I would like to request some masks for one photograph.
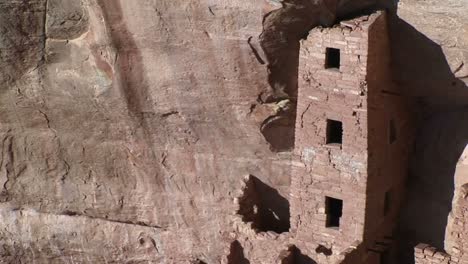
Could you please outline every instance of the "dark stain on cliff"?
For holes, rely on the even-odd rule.
[[[143,58],[140,50],[133,38],[133,34],[127,29],[120,4],[118,1],[99,0],[98,2],[102,10],[105,17],[107,27],[118,54],[117,62],[118,78],[120,78],[121,92],[126,101],[129,112],[135,117],[141,118],[141,113],[146,111],[150,103],[149,86],[144,75],[144,71]]]
[[[151,98],[150,89],[148,82],[145,75],[144,60],[140,49],[126,25],[124,16],[119,1],[107,0],[99,0],[98,3],[103,13],[107,29],[117,53],[116,63],[114,73],[115,83],[120,84],[120,91],[126,105],[129,115],[133,121],[134,136],[138,140],[141,136],[144,141],[148,152],[144,152],[152,165],[145,169],[146,175],[155,175],[151,179],[155,181],[152,186],[154,192],[160,191],[164,185],[159,164],[159,159],[160,155],[156,154],[158,144],[156,144],[153,135],[158,133],[158,127],[152,124],[153,121],[160,121],[163,119],[158,115],[147,115],[144,113],[152,113],[154,104]],[[145,225],[157,226],[156,224],[147,222]],[[115,219],[112,221],[128,221],[124,219]]]
[[[0,74],[0,92],[6,91],[10,87],[25,73],[42,65],[43,54],[45,47],[45,24],[46,0],[38,1],[3,1],[0,4],[0,62],[1,69]]]

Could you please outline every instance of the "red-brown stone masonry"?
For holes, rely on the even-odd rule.
[[[456,194],[455,194],[452,212],[450,214],[445,243],[445,246],[448,253],[451,254],[452,258],[457,260],[461,263],[468,263],[468,184],[466,184],[456,189]]]
[[[299,74],[299,89],[296,130],[295,155],[299,158],[292,170],[291,205],[291,225],[298,241],[315,241],[333,249],[334,252],[340,252],[348,248],[351,244],[364,241],[364,248],[371,247],[378,241],[391,234],[395,223],[404,188],[410,147],[412,140],[412,117],[408,100],[398,94],[398,87],[392,81],[390,70],[390,51],[386,19],[385,14],[379,12],[357,22],[345,23],[329,29],[316,28],[310,32],[308,39],[301,43]],[[326,228],[325,196],[343,199],[343,213],[339,230]],[[341,147],[326,145],[326,126],[327,118],[343,122],[343,142]],[[339,69],[325,69],[326,48],[339,48],[341,55],[341,65]],[[389,120],[395,120],[398,139],[393,143],[389,142]],[[387,215],[383,215],[385,191],[391,191],[391,210]],[[361,258],[377,259],[370,255]]]
[[[313,241],[333,249],[335,253],[345,249],[356,240],[363,241],[366,199],[367,165],[367,100],[365,95],[367,91],[366,79],[368,26],[364,24],[353,29],[343,26],[338,26],[328,29],[317,28],[311,31],[307,40],[302,42],[300,54],[299,79],[299,89],[296,130],[295,152],[305,167],[294,167],[291,191],[291,204],[292,228],[296,231],[298,241]],[[343,200],[343,213],[338,230],[326,227],[325,196]],[[326,145],[326,131],[327,119],[341,121],[343,125],[343,141],[341,146]],[[340,69],[325,69],[326,48],[340,48]]]
[[[455,259],[452,259],[451,256],[442,251],[438,250],[437,249],[426,244],[420,244],[416,246],[414,250],[415,254],[415,264],[456,264],[460,263]]]

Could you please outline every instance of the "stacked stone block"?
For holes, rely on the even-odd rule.
[[[296,130],[295,154],[300,158],[305,167],[294,167],[291,192],[292,218],[292,226],[298,234],[298,239],[306,241],[310,240],[341,251],[355,241],[363,239],[366,201],[367,161],[367,74],[368,28],[379,15],[375,14],[342,23],[332,28],[317,28],[311,31],[307,39],[301,44],[299,74],[299,89]],[[325,206],[326,197],[344,200],[339,229],[326,228],[327,213]],[[327,119],[342,122],[343,129],[342,144],[327,144]],[[340,49],[340,63],[339,68],[326,69],[327,48]]]
[[[437,249],[426,244],[420,244],[415,247],[415,264],[449,264],[459,263],[458,261],[454,260],[451,259],[451,256],[444,252],[437,250]]]

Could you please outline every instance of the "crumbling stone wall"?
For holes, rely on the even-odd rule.
[[[451,213],[450,213],[445,242],[445,247],[447,251],[452,257],[452,259],[459,259],[461,263],[468,262],[468,184],[463,184],[465,185],[459,187],[456,193],[453,205],[453,209]]]
[[[366,98],[361,95],[365,89],[366,67],[367,60],[361,57],[367,55],[367,33],[361,28],[349,28],[342,23],[330,29],[318,28],[311,31],[307,39],[302,42],[299,71],[299,89],[296,131],[295,153],[305,167],[295,166],[293,170],[291,193],[291,202],[292,228],[298,235],[298,239],[304,241],[316,241],[339,251],[357,239],[362,239],[364,227],[366,172],[367,127]],[[325,227],[326,218],[325,201],[326,196],[343,200],[343,216],[340,221],[342,227],[338,230]],[[343,145],[326,145],[327,119],[341,121],[343,125]],[[325,69],[326,48],[335,48],[341,51],[340,69]],[[357,20],[351,23],[365,22]]]
[[[415,247],[415,264],[445,264],[449,263],[453,264],[455,263],[459,263],[456,259],[452,259],[451,256],[444,252],[437,249],[426,244],[421,243]]]

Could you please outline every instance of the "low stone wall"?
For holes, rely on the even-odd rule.
[[[421,243],[416,246],[414,250],[415,250],[415,264],[450,264],[448,263],[455,264],[459,264],[458,259],[452,259],[452,257],[448,254],[435,248],[436,247],[431,247],[430,245],[424,244]]]

